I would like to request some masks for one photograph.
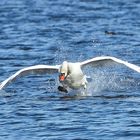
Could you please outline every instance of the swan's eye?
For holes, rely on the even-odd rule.
[[[59,81],[64,81],[65,79],[65,73],[61,73],[59,76]]]

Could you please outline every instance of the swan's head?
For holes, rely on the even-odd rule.
[[[59,81],[64,81],[68,74],[68,62],[66,61],[64,61],[61,66],[60,68],[60,72],[59,70],[60,74],[59,77]]]

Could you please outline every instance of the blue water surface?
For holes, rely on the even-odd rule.
[[[83,61],[96,56],[109,55],[131,62],[140,66],[140,0],[106,0],[19,0],[1,0],[0,5],[0,82],[20,69],[28,66],[40,64],[46,64],[50,65],[61,64],[65,59],[72,62]],[[105,68],[99,69],[94,68],[89,70],[85,70],[93,79],[89,85],[87,95],[83,96],[78,93],[80,91],[72,91],[72,95],[63,94],[57,91],[58,81],[57,74],[33,75],[26,76],[19,79],[7,86],[4,90],[0,92],[0,140],[50,140],[127,140],[140,140],[140,74],[122,66],[117,65],[109,69]]]

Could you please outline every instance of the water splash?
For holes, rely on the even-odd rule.
[[[138,78],[121,73],[123,74],[121,74],[116,71],[111,72],[103,71],[96,71],[92,73],[91,74],[92,81],[88,84],[88,90],[87,88],[88,94],[89,95],[103,94],[106,92],[108,93],[109,92],[113,92],[117,94],[123,92],[127,92],[125,93],[133,91],[138,90],[140,89],[140,83]]]

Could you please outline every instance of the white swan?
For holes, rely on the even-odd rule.
[[[0,84],[0,90],[7,86],[10,83],[18,77],[28,74],[37,73],[58,73],[58,72],[60,73],[59,78],[59,80],[62,85],[63,86],[59,86],[58,88],[60,91],[67,92],[67,88],[75,89],[82,88],[80,87],[86,88],[88,83],[87,80],[87,76],[83,73],[82,68],[86,66],[87,65],[94,65],[95,67],[98,65],[108,63],[108,62],[111,63],[111,61],[121,64],[122,64],[130,68],[139,73],[140,73],[140,67],[134,64],[132,64],[114,57],[106,56],[100,56],[102,57],[97,57],[81,62],[79,62],[73,63],[65,61],[60,65],[51,66],[47,65],[38,65],[32,66],[22,69],[18,71],[14,74],[5,80]]]

